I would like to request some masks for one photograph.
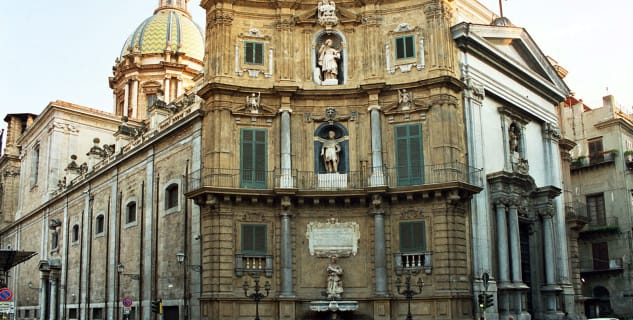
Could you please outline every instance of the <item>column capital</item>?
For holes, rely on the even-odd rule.
[[[372,105],[371,105],[366,109],[369,111],[378,110],[376,111],[381,111],[381,106],[376,104]]]
[[[291,107],[289,106],[282,106],[279,110],[280,113],[289,112],[287,113],[292,113],[293,111]]]

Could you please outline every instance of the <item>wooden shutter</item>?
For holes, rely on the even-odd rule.
[[[266,225],[254,224],[243,224],[242,227],[242,253],[251,254],[259,254],[266,255]]]
[[[598,243],[592,243],[593,267],[594,270],[604,270],[609,269],[609,263],[608,242],[600,242]]]
[[[266,184],[266,176],[267,156],[266,152],[267,148],[266,130],[256,129],[242,129],[241,134],[241,187],[248,188],[265,188]]]
[[[417,185],[423,183],[424,169],[422,145],[422,132],[420,123],[409,125],[399,126],[395,128],[396,150],[396,172],[398,185]]]
[[[412,252],[423,252],[426,250],[425,235],[425,225],[424,221],[414,221],[410,222],[400,222],[400,248],[401,252],[405,253]]]

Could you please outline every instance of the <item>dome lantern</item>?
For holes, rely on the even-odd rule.
[[[159,0],[159,4],[157,9],[155,10],[154,14],[158,12],[159,11],[166,9],[174,9],[182,11],[188,15],[190,16],[190,15],[187,9],[187,5],[189,0]]]

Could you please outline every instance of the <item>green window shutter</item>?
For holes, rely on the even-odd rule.
[[[400,251],[404,253],[418,252],[422,252],[426,251],[425,234],[425,221],[414,221],[412,222],[400,222]]]
[[[263,43],[255,42],[245,42],[244,57],[245,63],[250,64],[257,64],[262,65],[264,62]]]
[[[266,246],[266,225],[256,224],[243,224],[242,227],[242,253],[247,254],[255,254],[264,255],[267,253]]]
[[[241,179],[240,183],[242,188],[254,188],[261,189],[266,187],[267,149],[267,131],[262,129],[241,129]]]
[[[414,185],[424,184],[424,169],[422,139],[422,133],[421,124],[412,124],[395,127],[396,168],[397,182],[399,186]]]
[[[415,53],[414,36],[404,36],[395,39],[395,43],[396,59],[402,59],[411,58],[415,57]]]

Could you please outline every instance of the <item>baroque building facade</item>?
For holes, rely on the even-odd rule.
[[[430,319],[471,319],[484,316],[476,298],[483,290],[482,273],[491,277],[485,292],[494,295],[495,306],[484,314],[488,319],[561,319],[568,313],[575,317],[575,286],[571,280],[561,182],[560,143],[555,106],[567,95],[567,88],[527,33],[521,28],[488,25],[492,13],[476,1],[414,0],[371,2],[348,1],[201,1],[206,13],[205,39],[189,17],[186,0],[159,0],[158,9],[127,38],[109,81],[114,103],[112,115],[59,100],[48,105],[40,115],[10,114],[6,150],[0,161],[2,177],[2,246],[38,252],[39,256],[13,269],[9,283],[16,293],[18,319],[152,319],[151,302],[161,300],[165,319],[246,319],[258,316],[270,319],[330,319],[335,311],[340,319],[399,319],[409,315]],[[251,299],[255,283],[265,297],[256,303]],[[402,294],[409,284],[416,294],[409,300]],[[132,306],[121,305],[126,297]]]

